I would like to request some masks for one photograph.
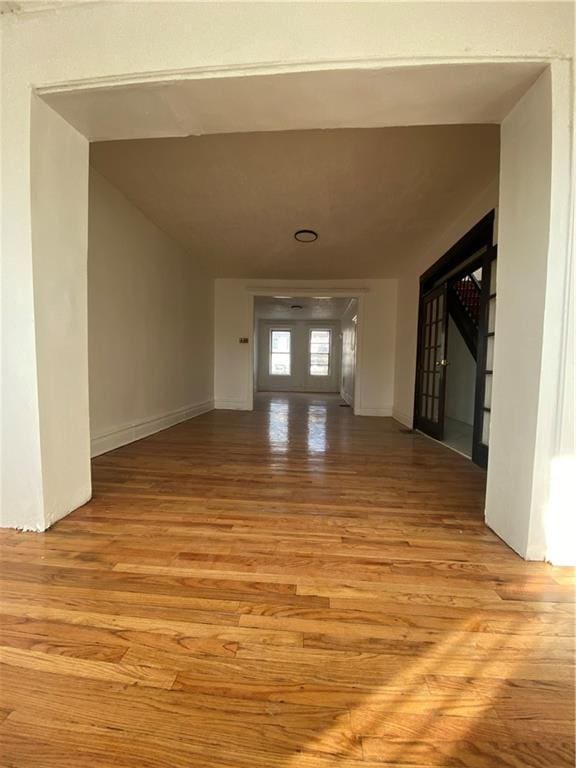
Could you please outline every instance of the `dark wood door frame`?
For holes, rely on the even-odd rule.
[[[473,462],[484,468],[487,468],[488,456],[487,432],[484,428],[485,419],[490,419],[490,407],[486,405],[486,388],[487,378],[493,376],[492,364],[488,365],[487,360],[488,345],[494,336],[494,331],[489,324],[490,305],[496,298],[495,275],[491,274],[496,267],[497,247],[495,245],[486,251],[483,258],[483,276],[480,300],[480,317],[478,333],[478,349],[477,358],[472,456]]]
[[[413,426],[426,432],[437,439],[441,439],[443,428],[445,389],[445,371],[443,376],[444,384],[441,389],[442,401],[439,406],[443,423],[427,430],[426,420],[421,412],[421,378],[423,366],[423,349],[422,338],[424,319],[424,304],[426,297],[434,289],[445,285],[477,267],[488,265],[493,257],[493,240],[495,212],[491,211],[470,230],[439,259],[421,275],[418,320],[416,375],[414,398],[414,413]],[[478,419],[480,390],[482,390],[482,406],[483,408],[484,384],[480,382],[480,367],[485,378],[485,349],[478,349],[475,400],[474,444],[477,445],[479,430],[483,428],[477,424]],[[473,460],[480,465],[485,467],[487,462],[487,446],[473,450]],[[481,306],[479,336],[485,338],[486,330],[486,306]]]
[[[469,268],[467,262],[480,253],[493,245],[493,235],[495,212],[491,211],[470,230],[441,257],[420,276],[420,295],[449,278],[456,276],[459,271]]]
[[[416,415],[416,427],[438,440],[442,440],[444,436],[444,411],[446,380],[446,351],[448,326],[447,283],[445,282],[423,295],[420,302],[422,321],[419,325],[419,335],[418,344],[420,351],[417,369],[416,389],[418,408]]]

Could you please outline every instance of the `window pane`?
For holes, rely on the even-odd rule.
[[[438,346],[437,351],[437,360],[440,360],[442,357],[442,351],[441,347],[443,347],[445,339],[445,334],[444,323],[440,322],[437,326],[437,336],[436,341]]]
[[[330,344],[330,330],[311,330],[311,342],[317,343],[321,343]]]
[[[291,332],[288,330],[271,330],[271,348],[272,352],[277,352],[290,353],[290,342]]]
[[[493,367],[494,347],[494,337],[492,336],[487,338],[486,364],[486,369],[491,371]]]
[[[490,273],[490,294],[496,293],[497,287],[497,261],[493,260],[491,264]]]
[[[331,335],[331,330],[315,329],[310,331],[309,344],[309,374],[313,376],[328,376],[330,371]]]
[[[283,353],[272,353],[270,363],[270,375],[281,375],[290,376],[290,355]]]
[[[495,321],[496,301],[496,297],[490,299],[489,303],[488,324],[488,332],[495,332]]]
[[[269,370],[270,375],[291,376],[291,330],[271,330],[270,335],[270,347]]]
[[[488,408],[492,407],[491,406],[492,392],[492,374],[486,374],[485,381],[485,387],[484,406]]]
[[[483,418],[482,441],[484,445],[489,445],[490,425],[490,416],[491,416],[490,412],[485,411]]]

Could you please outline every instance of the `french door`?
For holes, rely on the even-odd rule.
[[[443,440],[444,426],[444,410],[446,379],[446,350],[448,317],[447,304],[447,282],[429,291],[421,297],[417,362],[415,427],[439,440]]]
[[[489,449],[497,288],[496,283],[497,246],[493,245],[494,223],[494,211],[491,211],[420,276],[420,286],[414,414],[414,427],[438,440],[444,440],[445,399],[447,387],[448,318],[451,318],[450,334],[458,332],[476,363],[476,378],[472,386],[471,365],[462,366],[462,356],[455,358],[460,364],[453,369],[449,389],[454,381],[465,384],[467,408],[459,408],[459,419],[466,425],[473,420],[469,450],[473,461],[481,467],[486,467]],[[448,405],[448,412],[453,413],[454,400]],[[471,409],[473,395],[473,419]]]
[[[472,453],[472,461],[485,469],[488,461],[488,451],[490,432],[495,326],[496,303],[497,293],[497,246],[493,246],[486,253],[483,260],[483,275],[480,302],[480,313],[479,324],[475,408]]]

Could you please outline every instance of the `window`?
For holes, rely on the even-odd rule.
[[[328,376],[330,372],[331,334],[331,330],[318,329],[310,330],[309,345],[309,373],[313,376]]]
[[[277,376],[291,376],[291,330],[276,330],[272,329],[270,333],[269,374]]]

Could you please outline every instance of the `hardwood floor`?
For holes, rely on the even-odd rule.
[[[574,571],[522,561],[482,524],[484,473],[464,458],[423,437],[404,433],[392,419],[356,418],[334,398],[277,395],[258,399],[255,413],[215,411],[95,459],[93,469],[94,499],[42,535],[1,531],[0,618],[1,673],[0,720],[1,768],[426,768],[442,766],[470,768],[559,768],[574,765]]]

